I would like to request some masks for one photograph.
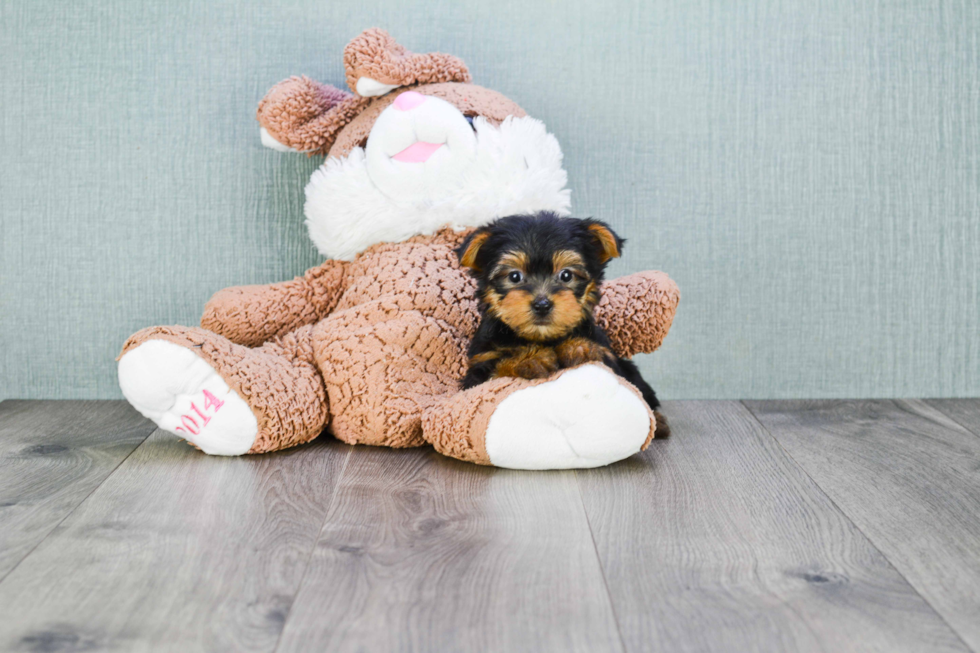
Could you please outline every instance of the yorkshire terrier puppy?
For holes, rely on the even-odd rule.
[[[536,215],[521,215],[501,218],[469,235],[457,251],[461,265],[470,269],[478,281],[481,321],[469,350],[469,368],[462,382],[465,390],[497,377],[544,378],[559,370],[590,362],[601,362],[638,388],[658,419],[656,437],[669,436],[669,426],[659,411],[660,403],[654,391],[641,376],[635,364],[614,354],[606,335],[593,319],[593,310],[600,298],[600,287],[608,261],[620,256],[624,241],[601,221],[561,217],[545,211]]]

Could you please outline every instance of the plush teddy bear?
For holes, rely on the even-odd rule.
[[[351,94],[304,77],[291,77],[272,88],[258,106],[261,141],[273,149],[328,156],[306,186],[306,221],[312,240],[328,260],[289,282],[222,289],[206,305],[200,327],[149,327],[128,338],[119,357],[119,382],[126,399],[145,416],[209,454],[234,455],[274,451],[307,442],[326,430],[346,443],[409,447],[431,444],[443,454],[475,463],[526,469],[581,468],[608,464],[643,450],[657,431],[657,421],[635,388],[600,364],[583,365],[537,381],[503,377],[461,392],[467,346],[478,322],[474,280],[460,267],[454,250],[471,230],[501,216],[547,210],[567,216],[570,202],[559,144],[543,125],[502,94],[471,84],[467,67],[455,56],[409,53],[382,30],[371,28],[346,47],[344,61]],[[595,316],[622,357],[656,350],[669,329],[679,298],[677,286],[662,272],[643,272],[605,282]]]

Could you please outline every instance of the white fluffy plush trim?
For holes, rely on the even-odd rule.
[[[356,84],[356,93],[362,97],[375,97],[383,95],[399,87],[398,86],[383,83],[368,77],[360,77]]]
[[[265,127],[260,127],[260,140],[263,146],[279,152],[298,152],[298,150],[285,145],[276,140],[267,130]]]
[[[622,384],[610,370],[594,365],[585,365],[566,372],[555,380],[515,392],[502,401],[489,420],[485,437],[486,450],[493,466],[515,469],[538,470],[600,467],[620,460],[639,452],[648,435],[651,424],[645,403]]]
[[[349,260],[368,247],[381,242],[399,242],[416,235],[431,234],[446,224],[458,229],[484,225],[501,216],[547,210],[567,215],[570,205],[570,191],[564,187],[568,178],[562,166],[562,152],[555,137],[547,132],[543,123],[534,118],[506,118],[499,128],[478,117],[475,122],[477,141],[475,159],[445,181],[432,196],[412,201],[401,201],[383,194],[372,181],[367,169],[364,150],[357,147],[344,159],[330,158],[315,172],[306,188],[306,221],[312,241],[324,256],[334,259]]]

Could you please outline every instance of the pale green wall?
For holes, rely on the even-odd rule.
[[[341,48],[364,27],[383,25],[411,50],[443,50],[465,58],[477,83],[501,90],[549,125],[564,147],[575,212],[607,219],[630,239],[615,274],[654,266],[670,273],[683,290],[680,312],[662,351],[640,362],[664,398],[980,395],[980,8],[975,1],[923,2],[648,0],[634,3],[424,0],[404,3],[318,0],[256,4],[110,1],[60,3],[0,0],[0,168],[2,369],[0,397],[118,397],[113,359],[127,334],[145,325],[195,322],[209,294],[228,285],[286,279],[319,261],[302,227],[302,189],[317,160],[262,149],[253,112],[265,89],[285,76],[302,73],[342,85]]]

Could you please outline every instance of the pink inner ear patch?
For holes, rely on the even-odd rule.
[[[442,147],[443,143],[432,143],[419,141],[415,143],[394,155],[390,158],[401,162],[412,163],[419,163],[427,161],[435,151]]]

